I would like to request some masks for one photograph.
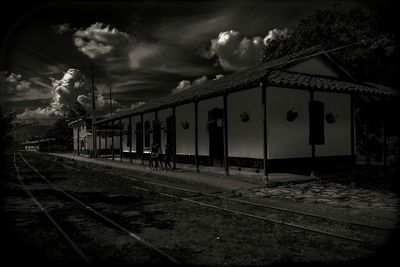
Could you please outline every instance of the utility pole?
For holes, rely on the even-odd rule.
[[[97,149],[96,140],[97,138],[95,124],[96,120],[96,116],[95,111],[96,110],[95,103],[95,93],[94,74],[94,67],[92,62],[91,69],[91,84],[92,102],[92,136],[93,152],[92,157],[95,158],[97,157]]]

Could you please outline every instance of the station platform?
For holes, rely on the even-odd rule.
[[[175,171],[163,171],[159,168],[156,170],[148,168],[148,162],[142,165],[141,160],[133,159],[131,164],[130,159],[125,158],[115,157],[113,161],[111,158],[92,158],[85,156],[80,156],[70,153],[48,153],[52,155],[83,162],[98,164],[115,168],[139,171],[146,173],[150,173],[154,175],[179,179],[193,183],[198,183],[205,184],[212,187],[228,191],[233,191],[242,189],[246,189],[266,187],[273,187],[290,183],[299,183],[310,182],[319,178],[289,173],[269,173],[267,180],[262,173],[257,172],[253,169],[241,169],[233,167],[229,169],[229,176],[226,176],[223,167],[218,167],[200,166],[197,173],[194,165],[184,164],[177,163]]]

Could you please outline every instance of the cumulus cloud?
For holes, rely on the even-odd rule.
[[[52,79],[52,99],[50,103],[47,107],[43,108],[31,109],[27,108],[23,113],[17,115],[17,119],[23,120],[24,119],[35,119],[40,120],[53,119],[62,115],[62,109],[65,105],[74,103],[77,99],[77,97],[87,90],[87,82],[85,77],[79,70],[75,69],[70,69],[63,75],[62,79]]]
[[[63,23],[65,24],[53,25],[51,26],[52,30],[56,33],[61,35],[67,32],[77,31],[76,30],[76,28],[70,27],[72,26],[68,23]]]
[[[203,57],[208,59],[217,58],[218,63],[224,70],[235,71],[247,68],[253,66],[261,60],[263,49],[265,45],[268,45],[268,42],[286,34],[287,34],[287,30],[283,30],[273,29],[263,38],[259,36],[251,37],[242,36],[240,32],[232,30],[219,33],[218,38],[211,40],[211,46],[206,50],[201,53]]]
[[[263,47],[263,39],[259,36],[250,38],[244,37],[237,31],[231,30],[229,31],[221,32],[217,38],[211,40],[211,45],[209,49],[203,53],[203,56],[208,59],[216,57],[220,66],[224,69],[234,71],[247,68],[254,65],[261,59]]]
[[[290,32],[286,29],[281,30],[277,29],[272,29],[274,30],[270,30],[265,38],[263,39],[264,45],[268,45],[271,41],[279,38],[287,36],[289,33]]]
[[[41,120],[52,120],[63,115],[63,108],[76,102],[80,103],[85,108],[90,111],[92,108],[91,94],[90,93],[88,80],[78,69],[69,69],[63,76],[61,79],[52,79],[52,99],[48,106],[41,108],[31,109],[27,108],[23,113],[17,115],[17,119],[22,120],[32,119]],[[108,99],[100,92],[96,92],[96,113],[101,114],[110,111],[110,99]],[[118,109],[123,108],[123,106],[113,98],[112,102],[113,108]],[[10,78],[14,80],[19,77],[14,76]]]
[[[134,103],[129,106],[123,106],[119,105],[121,106],[114,111],[118,112],[126,112],[130,110],[134,109],[141,106],[145,104],[147,102],[142,101]]]
[[[191,82],[188,80],[183,80],[178,83],[177,87],[176,87],[171,90],[171,94],[174,94],[185,90],[195,85],[197,85],[205,82],[208,81],[208,77],[204,75],[204,76],[195,79]],[[216,80],[221,78],[225,75],[221,74],[217,74],[212,80]]]
[[[188,80],[183,80],[179,82],[177,86],[173,89],[172,89],[171,93],[174,94],[182,91],[187,89],[191,87],[191,82]]]
[[[122,32],[117,29],[99,22],[96,22],[87,28],[83,30],[78,30],[73,34],[74,43],[78,48],[81,52],[93,59],[101,55],[107,54],[114,50],[118,46],[125,44],[131,39],[128,33]]]
[[[141,102],[138,102],[131,104],[130,109],[133,109],[143,105],[147,102],[144,101],[139,101]]]
[[[204,76],[197,78],[194,80],[193,79],[192,85],[195,85],[203,83],[207,81],[208,80],[207,76]]]
[[[88,91],[88,83],[87,79],[79,70],[75,69],[69,69],[64,75],[62,79],[59,80],[53,79],[52,86],[53,84],[53,97],[52,101],[50,105],[56,110],[61,110],[64,105],[74,103],[77,99],[78,96]]]
[[[217,74],[215,78],[212,80],[217,80],[225,76],[222,74]]]
[[[16,115],[17,120],[25,120],[32,121],[30,120],[46,121],[50,121],[56,119],[60,114],[54,111],[52,107],[48,106],[49,107],[33,109],[26,108],[24,112]]]
[[[6,92],[14,93],[25,92],[29,90],[30,90],[32,82],[24,80],[20,74],[10,73],[6,73],[8,72],[4,71],[0,73],[0,77],[1,81],[5,83],[5,88],[4,88]]]
[[[92,104],[91,98],[89,96],[85,95],[79,95],[77,98],[77,102],[79,102],[82,106],[86,108],[90,108]]]

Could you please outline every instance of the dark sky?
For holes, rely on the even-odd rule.
[[[226,74],[255,64],[263,45],[264,38],[268,36],[272,38],[286,28],[291,28],[300,17],[311,13],[317,9],[331,9],[335,2],[340,2],[342,8],[360,7],[368,9],[372,6],[359,1],[171,1],[96,2],[92,1],[83,3],[78,2],[41,4],[25,4],[16,2],[8,11],[10,17],[3,25],[2,34],[9,33],[2,43],[1,61],[2,83],[1,99],[5,110],[15,110],[20,119],[34,119],[45,120],[46,116],[54,118],[60,105],[79,99],[83,103],[88,104],[88,84],[83,84],[84,77],[91,78],[91,64],[94,65],[96,85],[98,90],[99,109],[108,109],[108,88],[111,81],[115,109],[127,109],[132,104],[168,94],[180,84],[182,88],[193,83],[216,78],[216,75]]]

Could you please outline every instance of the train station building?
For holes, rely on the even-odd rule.
[[[99,157],[148,161],[152,142],[158,143],[164,151],[166,144],[171,146],[172,162],[175,167],[177,163],[192,164],[199,170],[199,166],[220,166],[228,175],[230,169],[250,168],[263,173],[286,171],[306,171],[312,173],[318,168],[329,165],[347,166],[354,163],[356,150],[355,115],[355,103],[365,101],[387,101],[399,96],[394,88],[357,81],[342,67],[317,46],[294,54],[213,80],[193,86],[183,91],[153,100],[126,112],[97,120],[95,126],[97,137],[97,153]],[[91,155],[92,148],[92,129],[88,129],[89,121],[82,119],[70,124],[74,129],[74,152]]]

